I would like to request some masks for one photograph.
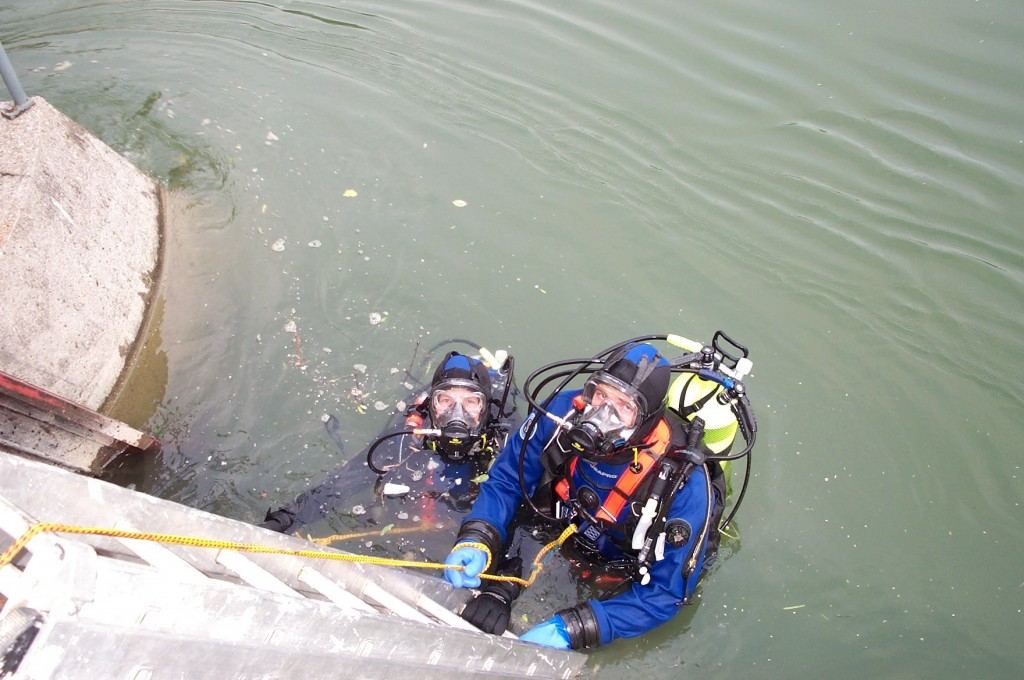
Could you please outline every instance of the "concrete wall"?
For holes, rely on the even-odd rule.
[[[35,105],[15,119],[0,118],[0,370],[97,411],[116,387],[139,335],[157,279],[161,236],[161,190],[152,179],[39,97],[34,97]]]

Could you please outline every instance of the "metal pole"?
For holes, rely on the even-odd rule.
[[[27,99],[26,95],[9,60],[1,42],[0,43],[0,75],[12,96],[15,104],[12,108],[2,111],[2,114],[9,119],[13,119],[32,106],[34,101]]]

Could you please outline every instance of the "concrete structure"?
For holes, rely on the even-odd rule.
[[[153,180],[42,99],[35,96],[33,106],[15,118],[0,117],[0,371],[89,409],[100,410],[114,392],[133,354],[159,274],[163,192]],[[75,437],[61,428],[0,408],[0,440],[7,440],[23,451],[54,451],[75,446]],[[59,463],[85,471],[94,471],[87,451]],[[0,110],[13,105],[4,101]]]

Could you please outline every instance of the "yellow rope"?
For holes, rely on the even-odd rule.
[[[464,567],[389,558],[308,550],[295,550],[176,535],[121,530],[98,527],[87,527],[54,523],[36,523],[14,541],[0,557],[0,568],[10,564],[35,536],[44,532],[83,534],[142,540],[193,547],[225,549],[243,552],[286,555],[316,559],[416,568],[452,569],[462,571]],[[576,528],[571,524],[560,537],[543,548],[534,560],[534,571],[528,581],[515,577],[480,574],[481,578],[499,581],[511,581],[526,586],[532,585],[542,568],[540,561],[552,548],[563,543]],[[485,569],[490,565],[490,553],[485,545],[472,543],[468,545],[484,550],[488,557]]]
[[[360,538],[374,537],[390,534],[396,534],[427,531],[432,529],[432,525],[426,525],[405,527],[368,531],[346,534],[337,534],[321,538],[306,537],[306,540],[322,546],[327,546],[334,542]]]
[[[205,539],[176,535],[129,531],[96,527],[86,527],[53,523],[39,523],[31,527],[8,548],[0,557],[0,568],[9,564],[34,536],[43,532],[53,532],[96,535],[120,538],[127,538],[194,547],[225,549],[243,552],[274,554],[280,554],[317,559],[420,568],[453,568],[442,565],[387,558],[337,553],[331,553],[309,550],[295,550],[276,548],[254,544],[245,544],[219,540]]]
[[[529,578],[525,580],[521,578],[509,576],[497,576],[483,573],[479,575],[482,579],[513,582],[525,587],[531,586],[539,575],[543,568],[542,560],[546,554],[556,547],[560,546],[576,529],[576,525],[570,524],[557,539],[544,546],[534,559],[532,564],[533,569]]]

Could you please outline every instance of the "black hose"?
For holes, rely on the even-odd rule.
[[[382,476],[387,474],[388,470],[378,468],[373,461],[373,455],[378,446],[388,439],[399,436],[416,434],[413,430],[404,430],[381,436],[370,445],[367,454],[367,466],[375,473]]]

